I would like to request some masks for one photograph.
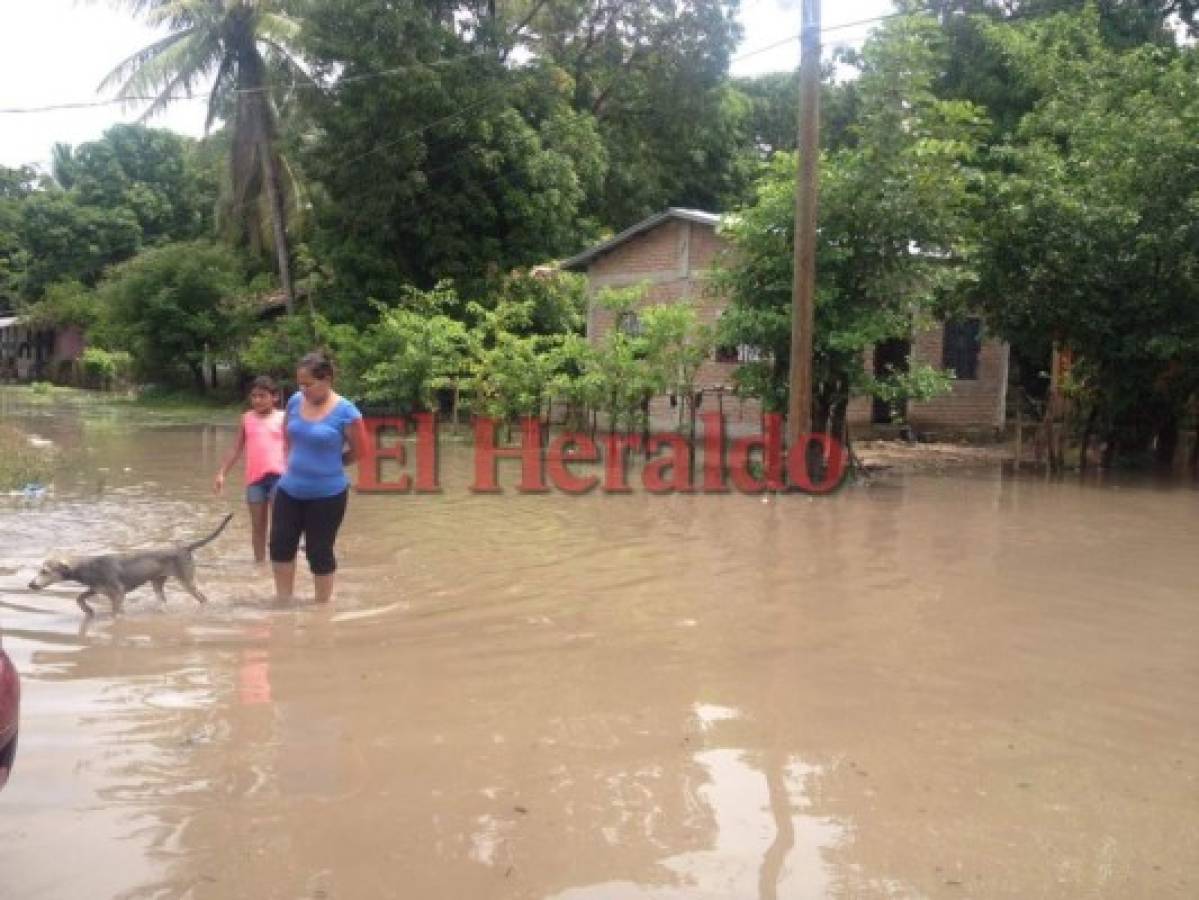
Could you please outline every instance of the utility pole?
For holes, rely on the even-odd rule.
[[[796,449],[801,435],[811,432],[813,338],[818,184],[821,0],[802,0],[801,55],[799,95],[799,132],[796,203],[789,401],[787,422],[788,446]]]

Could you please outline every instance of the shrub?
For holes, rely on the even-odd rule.
[[[81,361],[86,386],[109,390],[120,384],[127,383],[132,369],[133,360],[130,354],[124,351],[109,351],[93,347],[89,347],[83,353]]]

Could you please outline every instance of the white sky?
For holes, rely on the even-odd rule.
[[[121,60],[156,37],[154,32],[104,0],[0,0],[0,109],[103,100],[95,91],[103,76]],[[117,104],[92,108],[21,114],[0,113],[0,164],[14,166],[27,163],[45,165],[54,142],[77,144],[97,138],[109,124],[137,119],[138,109],[124,110]],[[800,25],[799,0],[742,0],[741,18],[746,34],[737,54],[747,54],[798,33]],[[831,0],[823,3],[824,44],[827,52],[841,43],[859,44],[872,25],[827,31],[831,27],[890,13],[891,0]],[[798,39],[735,62],[733,72],[740,75],[791,69],[798,65]],[[178,102],[149,123],[197,136],[202,133],[206,105],[202,97]]]

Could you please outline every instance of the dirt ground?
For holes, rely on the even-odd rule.
[[[996,467],[1013,458],[1012,447],[1001,443],[933,442],[928,443],[897,440],[863,440],[852,443],[854,452],[868,472],[915,472],[977,467]]]

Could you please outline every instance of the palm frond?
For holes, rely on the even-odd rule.
[[[147,63],[160,55],[174,45],[183,40],[194,36],[194,29],[187,29],[169,35],[147,46],[140,49],[122,61],[104,77],[98,87],[98,92],[102,92],[117,84],[127,80],[130,76]]]
[[[292,228],[301,228],[305,217],[303,212],[309,203],[308,195],[302,182],[288,159],[280,153],[277,158],[281,170],[284,175],[284,188],[286,196],[290,199],[292,212],[290,223]]]
[[[220,3],[213,0],[158,0],[144,14],[145,21],[152,27],[156,28],[164,25],[172,29],[183,27],[190,27],[206,21],[217,22],[224,12]]]
[[[206,135],[217,116],[217,105],[223,97],[227,96],[234,86],[233,73],[235,58],[230,54],[226,54],[222,59],[213,83],[208,102],[204,130]]]
[[[281,12],[261,12],[257,19],[256,35],[261,39],[275,43],[287,48],[289,54],[295,54],[301,30],[301,25],[299,21]]]
[[[169,99],[175,89],[182,87],[189,96],[194,84],[204,76],[220,59],[222,49],[218,39],[207,33],[196,33],[188,40],[179,42],[158,55],[133,72],[117,92],[117,97],[133,99],[155,94],[158,100]]]
[[[322,86],[312,75],[301,66],[293,54],[289,53],[287,49],[268,40],[261,41],[269,50],[271,55],[296,82],[312,88],[321,88]]]

